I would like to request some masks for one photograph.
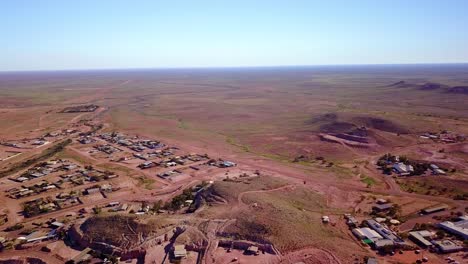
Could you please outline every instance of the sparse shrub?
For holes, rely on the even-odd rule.
[[[5,229],[5,231],[10,232],[10,231],[14,231],[22,229],[24,226],[23,224],[19,223],[16,224]]]
[[[436,234],[439,239],[443,239],[446,235],[446,233],[442,230],[438,230],[436,233]]]

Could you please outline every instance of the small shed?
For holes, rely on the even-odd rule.
[[[256,246],[249,246],[246,252],[246,253],[251,254],[257,255],[259,251],[259,248]]]
[[[174,253],[174,258],[178,259],[185,258],[187,254],[187,252],[185,248],[185,245],[175,245],[173,253]]]

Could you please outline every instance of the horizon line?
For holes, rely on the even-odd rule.
[[[63,72],[96,71],[110,71],[141,70],[192,70],[215,69],[233,69],[266,68],[278,68],[311,67],[336,67],[351,66],[349,67],[358,66],[413,66],[436,65],[463,65],[468,64],[468,60],[467,62],[451,62],[407,63],[383,63],[343,64],[304,64],[276,65],[262,65],[252,66],[248,65],[230,66],[207,66],[167,67],[139,67],[117,68],[78,68],[56,69],[48,69],[26,70],[0,70],[0,74],[3,73],[29,73],[52,72]]]

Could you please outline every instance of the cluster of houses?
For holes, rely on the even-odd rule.
[[[94,148],[109,155],[110,155],[114,153],[122,151],[122,150],[109,144],[100,144],[95,146],[94,147]]]
[[[26,139],[19,142],[13,142],[15,141],[9,142],[0,142],[0,145],[7,147],[18,149],[30,149],[34,147],[39,147],[50,143],[45,137],[41,137],[32,139]]]
[[[454,222],[448,221],[442,222],[437,224],[436,227],[461,239],[458,240],[442,237],[438,237],[436,231],[422,230],[415,230],[408,232],[408,238],[421,248],[428,249],[434,252],[445,254],[464,250],[463,241],[468,240],[468,216],[466,215],[460,217],[458,221]],[[380,219],[378,218],[364,220],[360,227],[358,227],[358,221],[348,214],[346,214],[345,217],[347,223],[352,229],[353,234],[364,243],[369,245],[376,250],[387,252],[390,250],[412,248],[410,244],[404,240],[395,232],[390,229],[384,222],[385,218]]]
[[[65,229],[65,224],[56,220],[57,219],[52,219],[44,223],[48,226],[43,226],[39,229],[28,230],[21,232],[19,236],[15,239],[11,238],[7,239],[3,237],[0,237],[0,250],[9,244],[16,243],[18,249],[27,248],[28,244],[48,240],[58,239],[61,231]]]
[[[134,153],[133,156],[135,157],[146,161],[147,160],[157,158],[166,158],[174,156],[174,151],[172,151],[178,148],[172,147],[168,147],[168,148],[152,151],[145,153]],[[178,158],[180,157],[175,157]]]
[[[16,199],[18,199],[40,193],[55,189],[58,187],[54,184],[52,184],[47,181],[42,181],[40,182],[35,184],[31,186],[23,186],[20,188],[14,188],[7,190],[8,196],[8,197]]]
[[[58,195],[56,200],[50,197],[44,198],[39,198],[23,203],[23,215],[26,217],[32,217],[41,214],[53,211],[60,209],[62,204],[66,206],[64,202],[68,204],[74,204],[80,201],[77,199],[71,200],[66,197],[62,197]]]
[[[408,233],[410,239],[422,248],[427,248],[434,249],[441,253],[451,253],[463,250],[463,246],[451,240],[447,239],[436,239],[436,233],[431,231],[425,230],[419,230],[417,231],[412,231]]]
[[[437,142],[450,143],[454,143],[461,142],[465,141],[466,137],[464,134],[458,134],[448,131],[443,131],[439,133],[435,132],[428,132],[424,133],[419,136],[422,139],[429,139]]]
[[[67,136],[75,134],[81,131],[77,130],[78,129],[61,129],[63,130],[53,132],[49,132],[44,135],[43,134],[43,138],[52,137]]]
[[[96,140],[92,137],[89,135],[82,135],[84,136],[80,136],[80,138],[78,140],[79,143],[84,144],[88,144],[96,142]]]
[[[25,182],[34,179],[40,178],[50,174],[51,173],[56,172],[62,170],[69,171],[74,169],[79,166],[67,160],[51,160],[46,162],[40,163],[30,169],[16,178],[10,178],[11,180],[19,182]]]
[[[364,243],[369,245],[378,250],[388,247],[392,248],[405,247],[407,246],[406,242],[401,238],[384,223],[380,223],[373,219],[369,219],[364,221],[364,227],[359,227],[352,229],[352,233],[358,238],[362,240]]]
[[[207,165],[214,166],[221,168],[228,168],[232,167],[237,166],[237,164],[233,162],[220,159],[218,160],[210,160]]]
[[[437,239],[436,232],[431,231],[427,230],[419,230],[415,231],[409,232],[409,238],[422,248],[428,248],[432,250],[435,250],[440,253],[451,253],[464,250],[463,243],[454,239],[450,239],[444,238]],[[468,214],[463,216],[459,217],[458,221],[453,222],[451,221],[446,221],[438,223],[436,227],[446,232],[451,234],[455,237],[461,240],[466,241],[468,238]]]
[[[465,215],[460,217],[458,221],[454,222],[449,221],[445,221],[438,224],[438,227],[450,233],[460,237],[465,240],[468,240],[468,215]]]
[[[96,185],[92,187],[88,188],[85,189],[83,193],[85,195],[89,195],[93,194],[98,193],[112,192],[113,190],[112,185],[108,183],[107,183],[100,185]]]
[[[154,167],[166,167],[164,168],[172,167],[180,165],[184,165],[209,159],[208,155],[190,154],[189,155],[177,156],[171,157],[157,161],[146,161],[138,165],[138,167],[142,169],[146,169]]]
[[[60,130],[46,133],[36,138],[24,139],[20,140],[6,141],[0,141],[0,145],[11,148],[20,149],[30,149],[40,147],[48,144],[56,140],[63,139],[61,138],[79,133],[80,131],[76,129],[62,129]],[[55,137],[55,140],[50,139]]]
[[[16,142],[0,142],[0,146],[1,145],[8,147],[22,149],[26,149],[34,147],[38,147],[49,144],[51,142],[49,138],[54,138],[67,136],[75,134],[79,132],[79,130],[75,129],[64,129],[57,131],[53,132],[49,132],[39,137],[31,139],[24,139],[20,141]]]
[[[171,170],[169,171],[168,171],[157,174],[157,176],[163,179],[167,179],[171,177],[172,176],[180,174],[182,172],[179,170]]]
[[[156,140],[141,139],[137,137],[130,138],[122,134],[118,133],[104,133],[99,135],[100,138],[110,143],[116,144],[127,147],[132,150],[137,152],[141,152],[147,149],[160,149],[165,147],[166,145]]]
[[[71,174],[60,175],[60,180],[54,183],[51,183],[45,180],[30,186],[21,186],[21,188],[14,188],[7,190],[8,197],[18,199],[25,197],[34,195],[52,190],[60,189],[64,188],[62,186],[65,182],[69,182],[75,185],[84,185],[85,181],[90,182],[97,182],[103,179],[108,179],[113,178],[118,176],[114,174],[100,174],[97,177],[93,176],[89,176],[90,172],[87,170],[80,170],[82,171]]]
[[[22,189],[14,188],[7,191],[12,198],[19,198],[40,193],[58,188],[62,188],[63,184],[70,183],[74,185],[82,185],[86,182],[97,182],[118,177],[117,175],[107,171],[102,171],[89,167],[84,168],[74,163],[67,160],[52,160],[38,164],[18,177],[10,179],[22,183],[34,179],[38,179],[53,173],[61,171],[62,172],[59,176],[59,180],[52,183],[44,180],[31,186],[22,186]]]
[[[447,172],[435,164],[431,164],[424,162],[411,162],[406,158],[401,158],[398,156],[394,156],[389,154],[385,154],[387,155],[382,156],[376,164],[383,169],[385,174],[391,174],[392,171],[398,175],[401,176],[419,175],[424,174],[429,169],[433,175],[445,175]]]
[[[393,165],[393,169],[398,175],[403,176],[407,176],[412,175],[413,171],[414,173],[414,168],[412,165],[401,163],[403,162],[399,162],[394,164]],[[430,164],[429,167],[430,170],[433,175],[446,175],[446,173],[443,169],[439,168],[436,164]]]
[[[26,217],[30,217],[49,212],[67,208],[82,203],[79,196],[86,195],[91,195],[97,193],[103,194],[114,191],[112,185],[105,183],[107,184],[97,185],[77,191],[64,192],[57,194],[54,198],[50,197],[43,198],[43,197],[28,201],[23,204],[23,213]]]

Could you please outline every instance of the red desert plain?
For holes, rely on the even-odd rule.
[[[149,70],[116,70],[40,72],[0,72],[0,263],[209,263],[318,263],[333,264],[366,263],[467,263],[468,217],[468,66],[463,64],[447,65],[398,65]]]

